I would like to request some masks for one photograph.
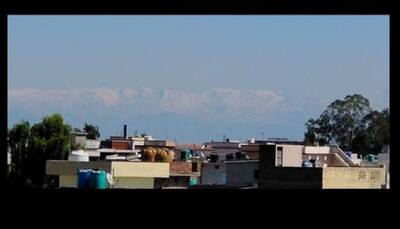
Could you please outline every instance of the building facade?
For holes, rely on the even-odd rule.
[[[257,186],[258,180],[258,160],[228,160],[230,161],[218,162],[210,162],[202,164],[200,184],[205,185],[226,185],[232,187],[252,187]]]
[[[180,187],[187,188],[191,186],[199,183],[199,179],[201,174],[201,161],[194,161],[191,160],[187,161],[173,161],[170,163],[169,178],[156,178],[155,183],[155,187],[157,188]]]
[[[151,189],[155,187],[155,178],[169,178],[169,163],[145,162],[102,161],[81,162],[58,160],[50,160],[46,162],[46,175],[59,176],[59,186],[60,188],[64,187],[75,188],[77,187],[77,171],[80,169],[87,169],[104,170],[106,173],[111,174],[113,181],[109,186],[109,188],[139,189],[143,188],[147,189]]]
[[[385,165],[380,165],[373,167],[361,167],[350,164],[346,166],[316,167],[316,166],[308,168],[293,166],[279,166],[278,145],[261,145],[260,148],[259,173],[259,187],[269,189],[285,189],[289,188],[298,189],[342,189],[346,188],[357,189],[379,189],[384,188],[386,184],[385,177]],[[309,154],[319,155],[320,153],[314,152]],[[334,152],[331,149],[330,154]]]

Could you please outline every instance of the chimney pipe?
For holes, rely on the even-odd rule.
[[[127,126],[125,123],[124,128],[124,137],[126,140],[127,136]]]

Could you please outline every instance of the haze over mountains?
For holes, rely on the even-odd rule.
[[[68,90],[50,90],[26,88],[22,89],[9,89],[9,114],[9,123],[14,123],[22,119],[27,119],[32,122],[37,121],[45,115],[55,112],[61,113],[69,123],[75,127],[81,127],[84,122],[91,122],[99,126],[103,137],[110,135],[120,134],[122,123],[128,123],[131,135],[135,131],[152,133],[161,138],[167,137],[185,141],[193,141],[208,140],[212,136],[219,140],[223,134],[245,139],[250,136],[259,137],[262,131],[265,137],[278,135],[282,137],[301,138],[306,120],[312,116],[318,115],[318,111],[324,109],[327,105],[321,100],[309,98],[305,95],[286,95],[279,91],[267,90],[211,89],[202,91],[164,90],[154,90],[150,88],[131,88],[117,89],[102,87],[104,88],[84,88]],[[289,135],[281,130],[282,126],[293,129],[293,133]],[[378,101],[381,105],[386,104],[382,95]],[[300,118],[304,118],[304,122],[297,122]]]

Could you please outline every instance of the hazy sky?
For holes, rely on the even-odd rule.
[[[232,139],[246,139],[250,137],[260,137],[263,131],[265,137],[285,137],[302,140],[305,129],[304,124],[309,118],[317,117],[334,99],[341,99],[349,94],[360,93],[369,99],[373,108],[381,110],[389,105],[389,17],[385,16],[9,16],[8,21],[8,121],[10,126],[22,119],[35,123],[45,115],[55,112],[62,113],[66,121],[75,127],[81,127],[85,121],[99,126],[103,137],[121,133],[123,123],[127,123],[129,133],[146,131],[157,138],[175,138],[180,142],[200,142],[213,139],[220,140],[223,134]]]

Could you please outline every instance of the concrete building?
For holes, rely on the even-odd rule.
[[[100,148],[107,148],[123,150],[131,150],[135,148],[134,142],[132,140],[126,139],[122,139],[111,138],[101,141]]]
[[[133,157],[135,160],[141,157],[140,153],[143,151],[143,142],[139,139],[125,136],[127,131],[124,131],[124,136],[112,136],[105,140],[101,141],[99,149],[93,150],[85,150],[93,160],[97,157],[98,160],[104,160],[111,157],[118,160],[126,160],[126,158]]]
[[[209,145],[206,147],[205,145],[197,144],[192,143],[194,144],[177,144],[175,148],[175,152],[176,152],[175,156],[175,160],[182,160],[186,157],[185,152],[187,149],[190,153],[190,157],[206,160],[207,156],[209,158],[212,153],[216,154],[216,151]]]
[[[244,154],[248,155],[250,160],[258,160],[259,158],[259,148],[260,144],[256,143],[248,143],[250,144],[245,144],[241,145],[241,152],[246,153]]]
[[[301,167],[302,165],[302,158],[303,150],[304,146],[300,145],[288,145],[276,144],[276,166],[281,167]]]
[[[256,186],[258,182],[258,160],[229,160],[231,161],[217,162],[202,163],[200,185],[226,185],[232,187],[249,187]]]
[[[59,187],[68,187],[77,188],[77,169],[99,169],[104,170],[113,177],[113,185],[109,186],[111,188],[127,188],[131,189],[140,188],[151,189],[155,187],[155,178],[169,178],[169,163],[165,163],[133,162],[109,161],[99,161],[81,162],[58,160],[50,160],[46,162],[46,175],[59,176]]]
[[[384,145],[381,153],[378,154],[378,161],[383,164],[385,165],[386,171],[386,178],[387,188],[390,188],[390,145]]]
[[[292,141],[285,138],[269,138],[265,140],[254,140],[256,139],[249,140],[247,144],[245,143],[241,144],[240,151],[244,153],[249,156],[249,159],[254,160],[258,160],[259,158],[259,147],[260,145],[271,144],[281,145],[287,147],[291,147],[292,145],[292,149],[299,149],[304,146],[303,142],[299,141]]]
[[[85,143],[85,150],[95,150],[100,148],[100,145],[101,141],[97,140],[93,140],[87,139]]]
[[[129,139],[134,142],[135,147],[142,147],[142,148],[144,147],[145,139],[144,137],[130,137],[127,139]]]
[[[257,186],[258,182],[258,160],[235,160],[231,161],[225,161],[227,173],[227,185],[231,186],[244,187],[252,187]]]
[[[355,189],[366,188],[379,189],[385,186],[385,169],[384,165],[380,165],[373,167],[363,167],[357,166],[343,159],[347,164],[339,167],[335,166],[329,167],[316,167],[316,166],[309,168],[293,166],[279,166],[281,158],[279,158],[278,145],[271,144],[271,145],[260,145],[259,176],[259,188],[280,188],[284,189],[288,188],[292,188],[296,189],[300,188],[333,189],[341,189],[346,188]],[[326,149],[322,149],[323,155],[334,154],[338,154],[340,150],[330,148],[327,154]],[[312,154],[317,155],[321,154],[316,148],[312,148],[308,153],[310,155]],[[341,158],[343,156],[337,156]]]
[[[72,143],[75,145],[77,145],[83,148],[85,148],[86,143],[87,139],[87,135],[89,134],[85,133],[72,132]]]
[[[274,144],[291,145],[304,145],[304,142],[302,141],[290,140],[286,138],[268,138],[266,139],[258,140],[254,140],[254,143],[262,145],[269,144]]]
[[[240,152],[240,148],[242,144],[246,144],[246,142],[232,141],[231,142],[228,138],[226,141],[220,142],[213,142],[215,141],[204,143],[203,149],[204,148],[210,147],[214,150],[212,151],[205,151],[206,156],[211,157],[213,154],[217,161],[223,161],[228,160],[229,156],[233,156],[238,152]]]
[[[382,152],[378,154],[378,161],[384,164],[385,164],[387,170],[386,170],[389,174],[390,164],[390,145],[384,145],[382,149]]]
[[[205,185],[227,185],[227,168],[226,163],[222,162],[212,162],[208,163],[203,163],[201,169],[201,175],[200,184]]]
[[[304,146],[302,150],[303,150],[302,159],[304,161],[308,160],[309,161],[313,161],[315,167],[348,167],[354,165],[352,162],[352,159],[350,158],[339,149],[335,147],[323,146]]]
[[[172,161],[170,164],[169,178],[155,178],[155,188],[161,188],[182,187],[187,188],[192,185],[195,185],[199,183],[199,178],[201,174],[201,162],[193,160],[194,161]]]
[[[158,147],[173,148],[177,145],[176,144],[174,141],[166,140],[157,140],[153,139],[151,140],[145,140],[144,145],[146,147]]]

